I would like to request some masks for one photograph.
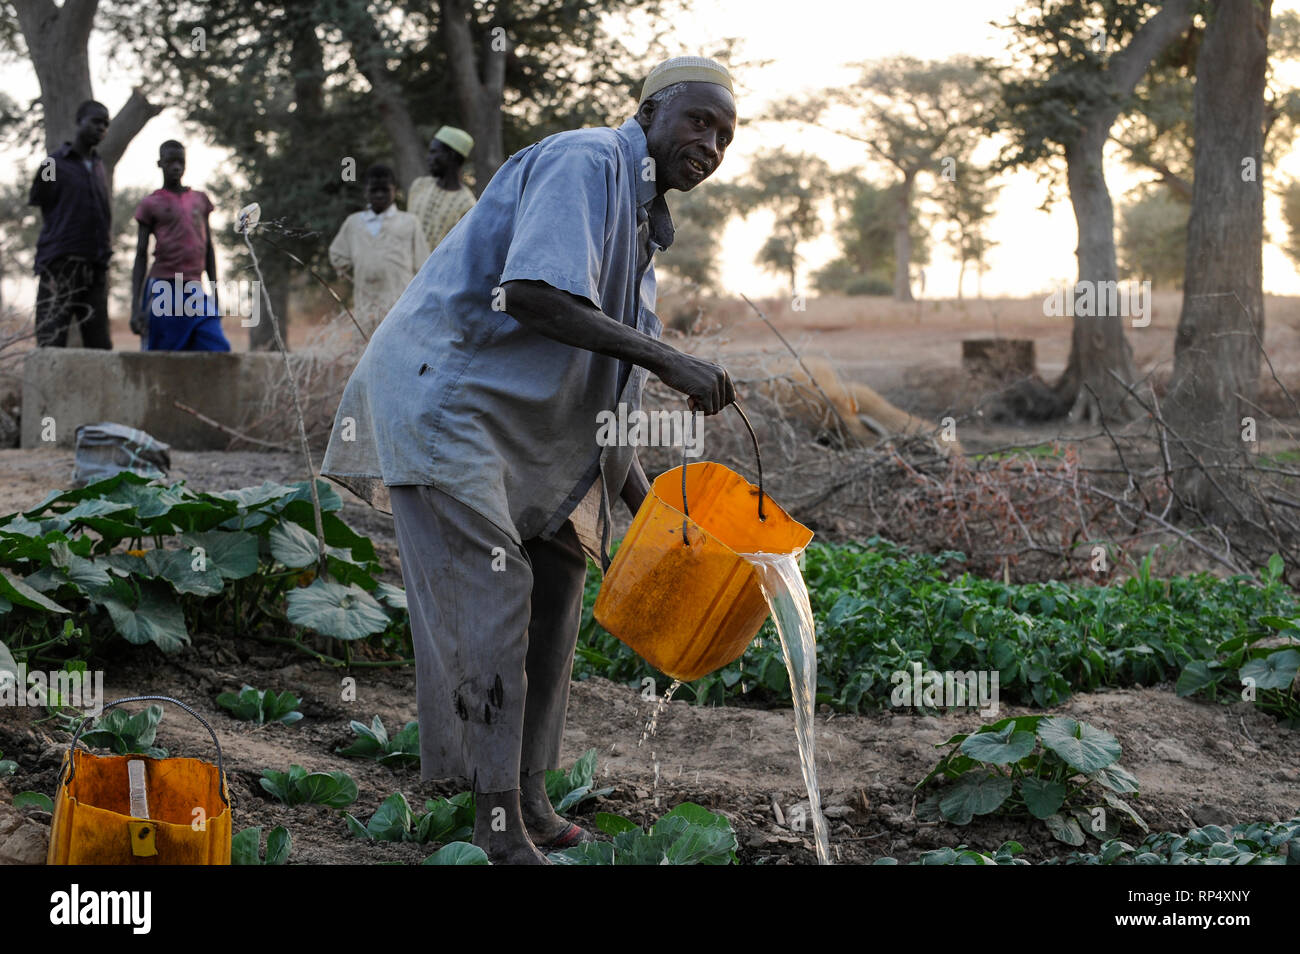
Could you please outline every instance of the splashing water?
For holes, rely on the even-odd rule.
[[[675,678],[668,688],[663,697],[658,700],[645,726],[637,744],[638,748],[650,737],[654,735],[657,730],[658,720],[675,692],[683,683]]]
[[[754,567],[764,596],[768,604],[779,635],[791,685],[802,773],[809,797],[818,864],[830,864],[826,823],[822,814],[814,754],[814,708],[816,681],[816,654],[814,622],[807,588],[798,565],[798,554],[741,553]]]
[[[638,748],[657,731],[658,720],[676,691],[683,683],[679,680],[674,679],[664,694],[657,702],[645,726],[637,744]],[[651,754],[654,770],[653,796],[655,808],[659,807],[659,799],[657,788],[660,775],[660,768],[657,758],[657,753],[652,750]]]

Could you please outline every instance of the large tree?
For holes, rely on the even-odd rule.
[[[761,209],[773,213],[773,229],[757,255],[757,262],[765,268],[788,278],[791,294],[798,294],[798,246],[816,237],[821,231],[821,207],[830,190],[831,174],[825,162],[817,157],[777,147],[757,154],[752,158],[747,174],[731,189],[737,204],[746,215]]]
[[[895,211],[898,207],[900,184],[882,186],[862,177],[855,172],[846,172],[832,181],[836,212],[835,233],[841,253],[812,275],[814,286],[820,293],[841,292],[848,294],[891,295],[896,267]],[[910,225],[909,247],[913,264],[925,265],[929,262],[928,232],[921,226],[920,217],[914,203]]]
[[[1256,518],[1261,510],[1248,490],[1245,465],[1252,435],[1242,419],[1255,416],[1264,324],[1262,281],[1263,185],[1258,169],[1262,161],[1267,110],[1264,96],[1271,0],[1217,0],[1210,13],[1195,87],[1195,165],[1182,311],[1175,341],[1175,364],[1163,412],[1177,440],[1172,441],[1175,487],[1179,500],[1214,521],[1228,521],[1234,516]]]
[[[983,125],[994,102],[993,88],[979,60],[959,56],[937,62],[926,62],[910,57],[898,57],[861,64],[861,76],[856,84],[824,90],[809,97],[796,97],[775,105],[770,117],[774,119],[815,123],[865,145],[871,157],[896,172],[898,189],[892,217],[895,248],[894,294],[896,299],[911,302],[912,229],[918,179],[924,175],[939,176],[949,169]]]
[[[1074,420],[1098,422],[1107,417],[1124,419],[1138,412],[1128,389],[1136,379],[1131,350],[1118,316],[1108,315],[1109,296],[1098,292],[1118,282],[1114,210],[1105,175],[1103,154],[1113,126],[1152,61],[1192,24],[1194,0],[1166,0],[1162,3],[1127,0],[1031,0],[1007,26],[1012,42],[1013,63],[1001,71],[1003,106],[1001,126],[1011,139],[1004,161],[1009,166],[1065,161],[1065,176],[1078,229],[1078,285],[1092,289],[1099,313],[1075,316],[1068,366],[1053,387]]]
[[[88,50],[89,41],[100,0],[65,0],[60,6],[52,0],[8,0],[0,5],[6,25],[0,32],[0,45],[15,55],[26,55],[33,66],[40,88],[39,109],[47,154],[74,137],[76,109],[81,102],[94,98]],[[134,90],[124,105],[112,116],[109,129],[98,147],[108,178],[111,193],[114,168],[133,138],[162,107],[152,103],[142,87]]]

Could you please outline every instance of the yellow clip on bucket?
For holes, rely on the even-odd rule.
[[[53,865],[229,865],[231,856],[232,819],[219,742],[211,726],[188,706],[171,697],[147,695],[124,698],[105,704],[104,710],[128,702],[154,700],[170,702],[190,713],[210,731],[217,753],[217,766],[192,757],[156,759],[141,755],[100,757],[75,745],[89,718],[79,726],[64,760],[54,809],[47,863]],[[132,794],[144,802],[147,795],[147,818],[132,815]],[[143,777],[131,778],[130,762],[143,762]]]
[[[741,554],[754,553],[797,554],[809,544],[814,534],[762,495],[760,458],[759,487],[717,462],[697,462],[663,473],[653,483],[605,577],[594,607],[594,619],[658,670],[681,681],[693,681],[739,658],[762,626],[769,611],[751,563]]]

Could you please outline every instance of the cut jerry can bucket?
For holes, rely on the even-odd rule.
[[[760,457],[758,486],[716,461],[685,464],[659,475],[638,511],[604,579],[594,607],[595,620],[659,671],[682,681],[693,681],[740,658],[770,613],[752,565],[743,553],[797,554],[809,544],[814,534],[763,495]]]
[[[138,754],[102,757],[75,746],[89,719],[82,721],[64,758],[55,802],[47,864],[57,865],[230,865],[232,836],[230,804],[219,743],[210,725],[185,704],[167,696],[145,695],[120,699],[104,704],[104,710],[128,702],[157,700],[176,704],[196,718],[211,734],[217,753],[217,765],[193,758],[153,758]]]

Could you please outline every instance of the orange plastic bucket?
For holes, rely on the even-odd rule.
[[[209,732],[217,749],[217,766],[193,757],[157,759],[140,755],[100,757],[75,745],[88,720],[82,721],[65,756],[54,808],[47,865],[230,865],[232,841],[232,817],[219,743],[212,727],[188,706],[171,697],[148,695],[120,699],[103,705],[105,710],[125,702],[159,700],[176,704],[199,720]],[[148,808],[147,818],[132,814],[128,762],[142,761]]]
[[[809,544],[814,534],[765,497],[758,486],[716,461],[685,464],[685,494],[681,467],[665,472],[654,481],[606,575],[594,606],[595,620],[658,670],[681,681],[693,681],[738,659],[760,629],[769,611],[751,563],[742,554],[755,552],[797,554]]]

